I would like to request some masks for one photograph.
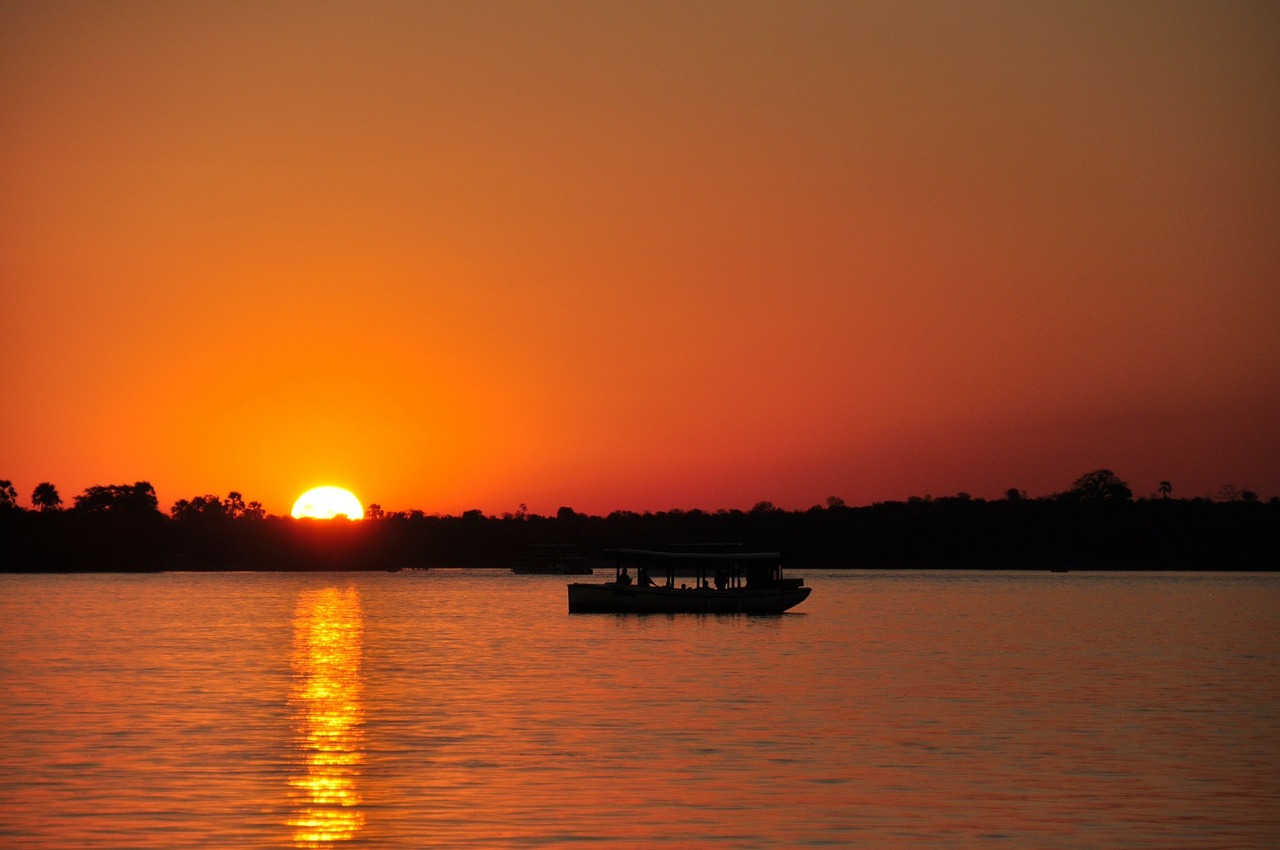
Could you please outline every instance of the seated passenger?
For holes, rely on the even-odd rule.
[[[632,579],[626,567],[624,567],[619,575],[618,575],[616,583],[623,585],[631,585]]]

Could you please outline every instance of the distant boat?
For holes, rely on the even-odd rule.
[[[524,575],[591,575],[594,571],[587,563],[587,559],[575,546],[567,544],[536,544],[530,547],[529,553],[522,558],[520,564],[512,568],[512,573]]]
[[[812,590],[799,578],[783,578],[779,553],[705,553],[615,549],[603,553],[616,562],[614,581],[595,584],[573,583],[568,585],[569,613],[723,613],[779,614],[804,601]],[[693,585],[676,583],[677,570],[693,569]],[[650,572],[659,573],[665,582],[657,584]],[[627,564],[636,565],[637,575],[632,579]]]

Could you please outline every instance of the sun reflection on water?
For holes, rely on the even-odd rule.
[[[354,838],[364,825],[359,782],[363,754],[361,657],[363,620],[358,590],[327,588],[302,592],[295,611],[292,665],[295,679],[291,698],[295,727],[295,748],[300,755],[299,772],[290,779],[293,815],[287,823],[292,828],[295,847],[318,847]]]

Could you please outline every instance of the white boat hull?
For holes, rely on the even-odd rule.
[[[807,587],[714,590],[710,589],[647,587],[612,583],[596,584],[573,583],[568,585],[569,613],[724,613],[777,614],[788,610],[806,599],[812,590]]]

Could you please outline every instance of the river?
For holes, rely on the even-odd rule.
[[[807,847],[1267,848],[1280,845],[1280,578],[1277,574],[815,571],[806,575],[814,594],[790,614],[774,616],[567,615],[566,578],[442,570],[389,573],[308,573],[3,575],[0,583],[0,848],[359,847],[363,848],[638,847],[778,848]]]

